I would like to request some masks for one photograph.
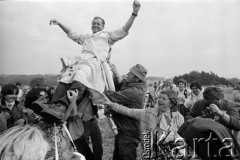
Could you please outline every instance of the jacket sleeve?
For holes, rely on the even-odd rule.
[[[146,110],[144,109],[136,109],[128,108],[122,105],[115,103],[114,102],[111,109],[116,112],[123,115],[131,117],[135,119],[141,120],[145,117],[146,113]]]
[[[119,103],[124,105],[125,104],[131,104],[136,102],[136,94],[134,94],[133,89],[129,88],[130,89],[124,89],[126,90],[116,92],[112,91],[106,91],[105,94],[109,99],[110,100],[113,102]]]
[[[230,117],[230,125],[229,123],[228,127],[234,130],[240,131],[240,116],[237,109],[233,107],[234,106],[229,103],[225,109],[226,111],[226,115],[227,113]]]
[[[7,120],[4,113],[2,112],[0,112],[0,133],[4,131],[5,130],[7,130]]]

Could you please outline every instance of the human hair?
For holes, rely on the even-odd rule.
[[[204,99],[210,101],[223,99],[224,98],[224,94],[223,92],[219,87],[211,86],[212,87],[208,87],[204,90],[203,95]]]
[[[196,81],[195,81],[191,83],[190,86],[191,90],[193,87],[196,87],[201,90],[202,90],[202,86],[200,82]]]
[[[159,93],[162,94],[166,94],[168,97],[170,101],[173,105],[171,108],[174,107],[176,107],[178,103],[178,97],[177,93],[173,90],[163,90]]]
[[[96,16],[98,17],[94,17],[93,20],[96,19],[101,19],[103,27],[104,25],[105,27],[105,22],[103,18]]]
[[[2,96],[1,101],[1,102],[4,106],[6,104],[5,101],[5,96],[8,95],[14,95],[12,94],[17,95],[19,91],[19,90],[17,86],[12,84],[8,84],[4,86],[3,87],[1,91]]]
[[[185,86],[185,88],[187,84],[186,80],[182,79],[179,79],[177,84],[179,85],[179,83],[183,83]]]
[[[48,142],[44,139],[43,134],[43,132],[36,127],[28,126],[30,125],[26,125],[24,126],[16,126],[9,129],[4,132],[0,135],[0,143],[1,141],[0,150],[0,159],[9,160],[44,160],[49,147]]]
[[[21,86],[21,83],[20,82],[16,82],[16,86]]]
[[[46,94],[47,94],[47,91],[45,89],[41,88],[32,88],[27,94],[25,98],[25,107],[27,108],[31,108],[31,104],[38,99],[41,95],[40,93],[43,92]]]

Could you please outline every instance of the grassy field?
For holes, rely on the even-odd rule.
[[[106,117],[103,116],[103,109],[99,110],[100,115],[99,124],[102,133],[103,143],[103,150],[104,148],[103,160],[111,160],[113,155],[114,145],[114,135],[110,128],[109,128]],[[225,96],[225,99],[230,100],[231,100],[231,96],[233,89],[234,88],[223,88]],[[141,149],[142,148],[138,147],[138,156],[137,160],[140,160],[141,158]],[[240,140],[240,136],[239,136],[238,140]],[[150,88],[149,90],[151,90]]]

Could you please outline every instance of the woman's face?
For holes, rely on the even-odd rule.
[[[168,96],[165,94],[160,93],[160,95],[158,97],[156,105],[157,105],[159,111],[161,112],[165,112],[169,110],[170,110],[171,104],[171,102]]]
[[[200,95],[198,94],[202,91],[200,89],[195,86],[193,86],[192,89],[193,94],[198,95]]]
[[[178,86],[180,90],[183,90],[185,88],[185,84],[181,82],[179,82]]]
[[[41,101],[44,103],[47,103],[49,99],[48,96],[48,94],[46,92],[42,91],[41,90],[39,98],[36,100]]]
[[[17,95],[13,94],[9,95],[7,95],[5,96],[5,100],[7,103],[11,103],[15,102],[16,98],[17,100]]]
[[[7,103],[11,103],[15,102],[15,101],[17,98],[17,93],[16,95],[17,91],[18,90],[14,90],[14,94],[11,94],[4,96],[5,100]]]

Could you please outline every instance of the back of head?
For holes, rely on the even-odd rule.
[[[222,90],[218,87],[212,86],[213,87],[208,87],[204,90],[203,95],[204,99],[207,100],[219,100],[224,98],[224,94]]]
[[[0,150],[0,159],[13,160],[44,160],[44,159],[49,147],[47,141],[44,139],[42,131],[35,127],[32,127],[27,125],[25,126],[18,126],[10,128],[0,135],[0,143],[1,141]]]
[[[16,82],[16,86],[21,86],[21,83],[20,82]]]
[[[141,64],[137,64],[131,68],[130,71],[142,81],[144,81],[147,74],[147,69],[143,66]]]

